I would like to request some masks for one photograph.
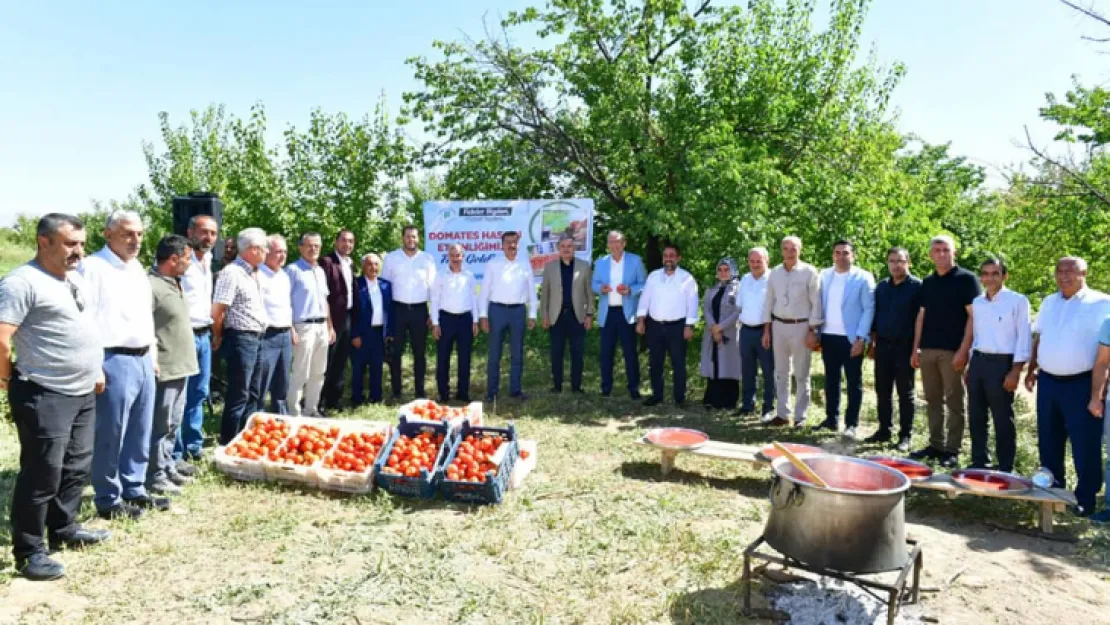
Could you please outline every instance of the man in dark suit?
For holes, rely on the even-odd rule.
[[[350,316],[350,328],[354,350],[352,354],[352,405],[364,404],[363,383],[367,367],[370,373],[369,402],[379,403],[383,400],[382,387],[382,371],[388,345],[392,342],[393,332],[391,328],[394,318],[390,315],[393,289],[390,282],[378,277],[383,263],[375,253],[362,257],[362,276],[355,281],[355,303]]]
[[[350,314],[355,302],[355,278],[351,256],[355,243],[354,234],[348,230],[341,230],[336,238],[333,252],[320,260],[320,265],[324,271],[329,292],[328,299],[330,315],[335,333],[335,342],[329,346],[328,364],[322,398],[322,405],[319,412],[324,415],[325,410],[339,410],[343,380],[351,349],[351,324]]]

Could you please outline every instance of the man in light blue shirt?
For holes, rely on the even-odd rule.
[[[286,401],[287,409],[294,415],[302,415],[301,400],[304,397],[304,414],[312,416],[317,415],[328,362],[328,347],[336,338],[330,317],[328,301],[329,291],[326,275],[318,263],[322,245],[322,238],[318,233],[309,232],[302,235],[299,244],[300,260],[286,266],[285,271],[290,281],[293,330],[292,340],[293,346],[292,371]]]
[[[820,291],[823,310],[820,337],[823,361],[825,368],[826,418],[818,429],[839,430],[840,396],[840,382],[842,371],[846,378],[848,401],[845,422],[844,438],[855,439],[862,401],[862,365],[874,314],[874,277],[868,272],[854,266],[854,245],[846,240],[839,240],[834,245],[833,254],[834,266],[823,271],[820,277]]]

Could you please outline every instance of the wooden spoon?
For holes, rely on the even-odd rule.
[[[776,441],[771,444],[800,471],[808,477],[814,485],[823,488],[828,488],[828,484],[802,460],[783,444]]]

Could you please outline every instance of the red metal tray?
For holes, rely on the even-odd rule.
[[[927,479],[933,475],[933,471],[928,465],[912,460],[880,455],[866,456],[864,459],[881,464],[899,471],[914,481],[921,481]]]
[[[684,450],[694,449],[701,446],[709,440],[709,436],[703,432],[685,428],[671,427],[667,428],[659,428],[651,430],[645,434],[644,440],[653,445],[669,449]]]
[[[951,472],[952,478],[971,489],[984,491],[1003,492],[1017,494],[1029,491],[1032,487],[1032,482],[1027,478],[1004,472],[981,469],[962,469]]]

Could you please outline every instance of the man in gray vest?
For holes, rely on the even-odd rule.
[[[76,522],[83,489],[89,480],[94,441],[95,395],[104,390],[103,353],[97,326],[85,303],[84,281],[75,270],[84,256],[85,230],[82,221],[73,216],[55,213],[44,216],[37,225],[37,257],[0,279],[0,390],[6,390],[20,441],[20,470],[12,493],[11,516],[12,545],[17,569],[28,579],[47,580],[64,576],[64,565],[49,557],[43,538],[44,526],[49,532],[50,549],[87,546],[109,538],[107,531],[85,529]],[[19,358],[12,366],[13,345]]]

